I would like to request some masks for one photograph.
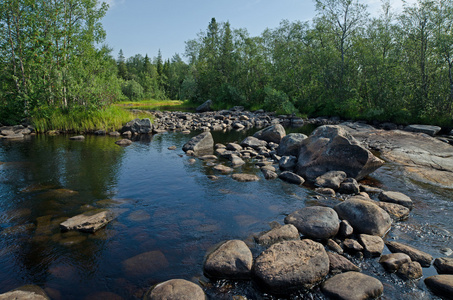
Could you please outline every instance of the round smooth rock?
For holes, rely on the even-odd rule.
[[[409,262],[402,265],[400,267],[397,271],[397,274],[401,277],[407,279],[417,279],[422,277],[423,275],[423,271],[421,266],[419,262]]]
[[[437,275],[426,278],[424,281],[425,283],[432,292],[437,295],[443,297],[445,297],[445,299],[453,299],[452,294],[453,296],[453,275]]]
[[[346,178],[347,176],[345,172],[341,171],[330,171],[316,178],[315,183],[317,186],[334,189],[335,190],[339,189],[341,184]]]
[[[433,264],[439,274],[453,274],[453,258],[441,257],[443,258],[436,258]]]
[[[286,241],[274,244],[262,253],[256,260],[254,268],[254,273],[258,280],[271,292],[277,294],[288,294],[296,290],[303,288],[308,288],[320,281],[329,273],[329,259],[325,250],[322,244],[307,239],[296,241]]]
[[[196,284],[186,280],[180,279],[173,279],[156,285],[145,295],[144,300],[165,300],[169,299],[188,300],[205,300],[206,296],[204,292],[201,287]]]
[[[379,260],[379,261],[387,271],[392,272],[394,272],[398,270],[403,264],[411,262],[411,259],[407,254],[403,253],[390,253],[392,254],[382,255]]]
[[[406,195],[399,192],[385,191],[384,191],[380,193],[378,197],[380,201],[398,204],[406,207],[410,209],[410,211],[413,207],[413,203],[410,197],[406,196]]]
[[[285,224],[292,224],[306,237],[317,239],[328,239],[335,236],[338,233],[340,221],[336,212],[332,208],[317,206],[307,207],[296,211],[287,216],[285,219]]]
[[[247,245],[242,240],[231,240],[225,242],[220,245],[213,251],[207,255],[204,265],[204,272],[208,277],[232,279],[246,279],[250,278],[253,261],[253,257],[251,252]]]
[[[255,175],[251,174],[233,174],[232,177],[235,180],[241,182],[245,182],[258,181],[259,179],[260,178]]]
[[[433,257],[429,254],[414,248],[408,245],[396,242],[386,242],[386,245],[390,251],[394,253],[399,252],[407,254],[413,261],[417,261],[420,263],[422,267],[428,267],[430,266],[433,259]]]
[[[348,272],[339,274],[327,280],[322,287],[323,293],[332,298],[335,299],[354,300],[371,299],[379,297],[383,292],[383,285],[378,279],[358,272]]]
[[[367,235],[365,234],[360,234],[359,236],[359,240],[362,245],[363,245],[364,249],[364,254],[368,257],[377,257],[381,255],[383,251],[385,244],[382,238],[378,236]]]
[[[132,141],[128,139],[123,139],[116,141],[115,144],[122,146],[127,146],[132,144]]]
[[[275,228],[263,234],[256,239],[258,244],[265,245],[270,245],[279,242],[287,240],[298,240],[300,239],[298,230],[297,229],[294,225],[290,224],[282,226]]]
[[[304,178],[292,172],[287,171],[283,171],[279,176],[279,178],[286,182],[294,184],[301,185],[305,182]]]

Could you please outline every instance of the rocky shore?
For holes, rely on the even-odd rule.
[[[242,182],[260,180],[255,174],[234,173],[236,168],[250,162],[260,168],[266,180],[279,180],[312,188],[321,197],[335,198],[336,204],[331,206],[309,206],[293,212],[280,221],[286,225],[275,224],[270,230],[253,236],[254,242],[264,250],[252,254],[249,241],[235,240],[222,241],[206,254],[202,272],[213,282],[224,279],[254,282],[265,293],[289,298],[294,293],[316,289],[330,299],[372,299],[386,294],[384,285],[351,261],[351,257],[378,261],[387,272],[395,274],[405,280],[419,280],[423,274],[423,269],[434,265],[439,274],[423,280],[433,293],[445,299],[453,299],[453,259],[448,257],[435,258],[411,246],[386,239],[394,224],[410,217],[414,204],[409,197],[397,191],[385,191],[361,183],[362,179],[388,162],[398,163],[414,179],[453,189],[453,149],[451,137],[435,137],[441,129],[418,125],[402,128],[392,124],[380,124],[380,128],[362,123],[343,122],[337,119],[320,118],[305,120],[292,116],[279,116],[261,111],[246,112],[240,106],[229,110],[199,113],[167,112],[153,112],[154,124],[148,119],[136,119],[126,124],[115,136],[120,135],[124,138],[116,142],[120,145],[130,145],[134,135],[160,133],[166,131],[203,132],[189,140],[183,147],[184,152],[193,159],[210,160],[213,169],[219,176],[232,174],[233,179]],[[202,287],[183,279],[173,279],[151,287],[143,299],[207,299]],[[95,214],[77,216],[61,223],[62,230],[80,230],[92,232],[101,228],[114,218],[111,212],[102,211]],[[238,143],[218,144],[213,138],[211,131],[245,130],[252,128],[264,128]],[[26,299],[50,299],[41,291],[27,287],[0,295],[0,300],[27,294]],[[319,127],[309,136],[298,133],[286,134],[285,126],[300,126],[313,123]],[[12,139],[22,138],[30,128],[2,128],[0,132],[2,138]],[[392,253],[383,255],[384,249]]]

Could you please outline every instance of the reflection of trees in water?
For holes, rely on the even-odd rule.
[[[89,136],[83,141],[70,141],[67,136],[50,136],[38,135],[29,140],[12,143],[2,143],[2,160],[10,162],[24,162],[15,167],[2,170],[12,183],[2,187],[1,213],[13,215],[25,207],[32,213],[8,220],[2,227],[7,229],[16,228],[21,229],[20,225],[26,225],[24,230],[13,231],[0,241],[0,248],[12,250],[3,255],[0,261],[0,268],[10,271],[0,276],[1,291],[18,287],[23,284],[34,283],[43,284],[47,281],[61,281],[63,286],[71,286],[71,279],[80,278],[79,273],[83,272],[82,278],[95,273],[97,268],[97,259],[104,248],[105,240],[90,238],[88,234],[74,233],[62,234],[58,225],[63,219],[80,213],[95,205],[96,201],[114,196],[125,149],[116,145],[113,138]],[[72,275],[68,278],[58,278],[70,268]]]

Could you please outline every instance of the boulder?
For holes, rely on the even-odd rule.
[[[229,173],[233,172],[233,169],[224,165],[220,164],[219,164],[215,166],[214,165],[213,169],[222,173]]]
[[[298,230],[297,229],[294,225],[290,224],[287,224],[289,225],[280,226],[269,231],[263,234],[256,238],[256,240],[258,244],[266,246],[274,244],[278,242],[289,240],[298,240],[300,239]]]
[[[353,178],[347,178],[341,183],[340,187],[339,192],[345,194],[359,194],[360,192],[360,188],[358,182]]]
[[[87,212],[83,214],[78,215],[68,219],[60,224],[60,229],[63,231],[78,230],[78,231],[94,233],[96,231],[105,226],[110,222],[117,217],[117,213],[108,210],[104,210],[99,212],[100,211]]]
[[[279,166],[280,170],[285,171],[293,171],[296,166],[297,162],[297,158],[294,156],[283,156],[279,161]]]
[[[188,300],[206,300],[207,298],[204,292],[200,286],[192,282],[186,280],[180,279],[173,279],[158,284],[154,286],[148,291],[144,297],[144,300],[165,300],[169,299]]]
[[[363,200],[358,197],[351,197],[350,199],[339,204],[337,204],[334,208],[341,219],[347,220],[354,229],[354,232],[359,233],[382,236],[391,228],[392,221],[388,213],[376,205],[369,201]]]
[[[348,272],[336,275],[325,282],[322,287],[322,290],[325,295],[334,299],[354,300],[371,299],[378,298],[383,292],[384,287],[378,279],[358,272]]]
[[[413,203],[410,197],[409,197],[402,193],[398,192],[386,191],[382,191],[379,195],[378,197],[380,201],[385,202],[392,203],[404,206],[411,210],[413,207]]]
[[[441,129],[442,128],[438,126],[426,125],[421,125],[416,124],[412,125],[409,125],[404,128],[405,131],[421,133],[424,133],[429,135],[432,136],[436,135]]]
[[[332,273],[343,272],[352,271],[359,272],[362,270],[361,269],[350,261],[350,260],[343,256],[339,254],[332,252],[327,252],[329,259],[330,272]]]
[[[289,183],[293,184],[302,185],[305,181],[302,177],[294,173],[287,171],[283,171],[279,176],[280,179]]]
[[[379,261],[386,270],[390,272],[394,272],[398,270],[403,264],[411,262],[411,259],[407,254],[403,253],[392,253],[390,254],[382,255],[379,260]]]
[[[50,298],[42,288],[38,286],[34,285],[25,285],[18,288],[8,292],[1,294],[0,295],[0,300],[50,300]]]
[[[282,139],[282,138],[286,136],[286,132],[283,126],[279,124],[276,124],[269,127],[263,129],[255,133],[253,136],[261,140],[263,140],[267,142],[273,142],[279,144]]]
[[[341,171],[330,171],[318,177],[315,180],[315,184],[318,186],[326,188],[330,188],[336,190],[340,188],[341,183],[345,180],[347,176],[345,172]]]
[[[424,281],[425,283],[432,292],[437,295],[444,298],[449,300],[453,299],[453,275],[436,275],[426,278]]]
[[[233,174],[232,177],[235,180],[241,182],[245,182],[258,181],[259,179],[260,178],[253,174]]]
[[[384,202],[372,201],[381,208],[385,210],[394,220],[399,221],[407,219],[410,213],[410,209],[404,206],[397,204],[386,202]]]
[[[263,140],[261,140],[255,137],[250,136],[246,138],[239,144],[243,147],[250,147],[254,149],[257,149],[261,147],[265,147],[267,146],[267,142]]]
[[[153,129],[153,125],[150,120],[149,118],[141,119],[141,120],[137,118],[127,123],[122,127],[121,132],[125,132],[129,131],[133,133],[142,134],[148,134],[152,133]]]
[[[408,262],[401,265],[397,271],[397,275],[405,279],[413,280],[421,278],[423,275],[423,271],[421,266],[419,262],[411,261],[413,262]]]
[[[241,166],[245,164],[245,161],[243,159],[236,155],[231,155],[229,159],[234,169],[235,168]]]
[[[263,284],[266,289],[275,294],[288,294],[296,290],[303,288],[308,288],[323,280],[329,271],[329,259],[325,250],[322,244],[306,239],[307,240],[290,241],[286,241],[274,244],[260,254],[256,260],[254,267],[254,273],[259,282]]]
[[[359,236],[359,240],[361,244],[362,244],[364,248],[364,252],[365,256],[370,257],[378,257],[382,254],[385,244],[382,238],[378,236],[369,235],[365,234],[360,234]]]
[[[205,154],[212,153],[214,145],[214,141],[211,133],[209,132],[204,132],[189,140],[182,148],[184,152],[191,150],[197,155],[200,154]]]
[[[303,208],[292,213],[285,218],[285,224],[293,224],[298,229],[300,233],[307,237],[315,239],[328,239],[335,236],[338,233],[340,221],[336,212],[332,208],[317,206]]]
[[[360,145],[358,141],[347,132],[343,127],[335,125],[325,125],[318,128],[306,139],[302,143],[298,159],[297,173],[310,181],[314,181],[319,176],[331,171],[343,171],[350,177],[360,180],[383,165],[384,161],[374,156],[371,152]]]
[[[212,107],[212,100],[208,100],[206,101],[202,104],[196,108],[196,112],[205,112],[210,111],[212,110],[211,105]]]
[[[277,149],[277,154],[280,156],[298,156],[301,145],[303,140],[307,138],[308,137],[304,134],[300,133],[290,133],[282,138],[279,145]]]
[[[240,240],[231,240],[223,243],[206,256],[203,269],[206,276],[214,278],[235,279],[249,279],[251,274],[251,270],[253,262],[252,254],[250,250],[244,242]]]
[[[437,258],[435,259],[433,264],[439,274],[453,274],[453,258],[441,257],[443,258]]]
[[[421,265],[423,267],[428,267],[430,266],[433,259],[433,257],[429,254],[404,244],[396,242],[393,242],[389,241],[391,242],[386,242],[386,245],[391,252],[395,253],[399,252],[407,254],[413,261],[418,261]]]

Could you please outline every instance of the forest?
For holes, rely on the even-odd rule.
[[[160,52],[153,58],[139,54],[125,59],[122,50],[115,56],[107,46],[98,47],[106,37],[101,22],[109,6],[96,0],[66,0],[62,1],[30,0],[1,0],[0,13],[0,124],[16,123],[26,118],[32,119],[53,110],[59,110],[69,113],[80,110],[99,111],[118,101],[139,101],[147,99],[172,99],[187,100],[195,105],[211,99],[217,109],[241,105],[251,110],[262,109],[283,114],[295,114],[303,116],[336,116],[348,119],[362,119],[370,121],[389,121],[401,124],[424,123],[452,127],[453,121],[453,0],[418,0],[416,4],[405,4],[402,13],[396,13],[388,0],[382,1],[381,11],[370,14],[366,5],[356,0],[315,0],[317,15],[309,22],[290,22],[283,19],[277,28],[268,28],[260,36],[251,36],[245,28],[236,29],[228,22],[207,19],[207,28],[186,42],[185,54],[176,54],[170,59],[163,59]]]

